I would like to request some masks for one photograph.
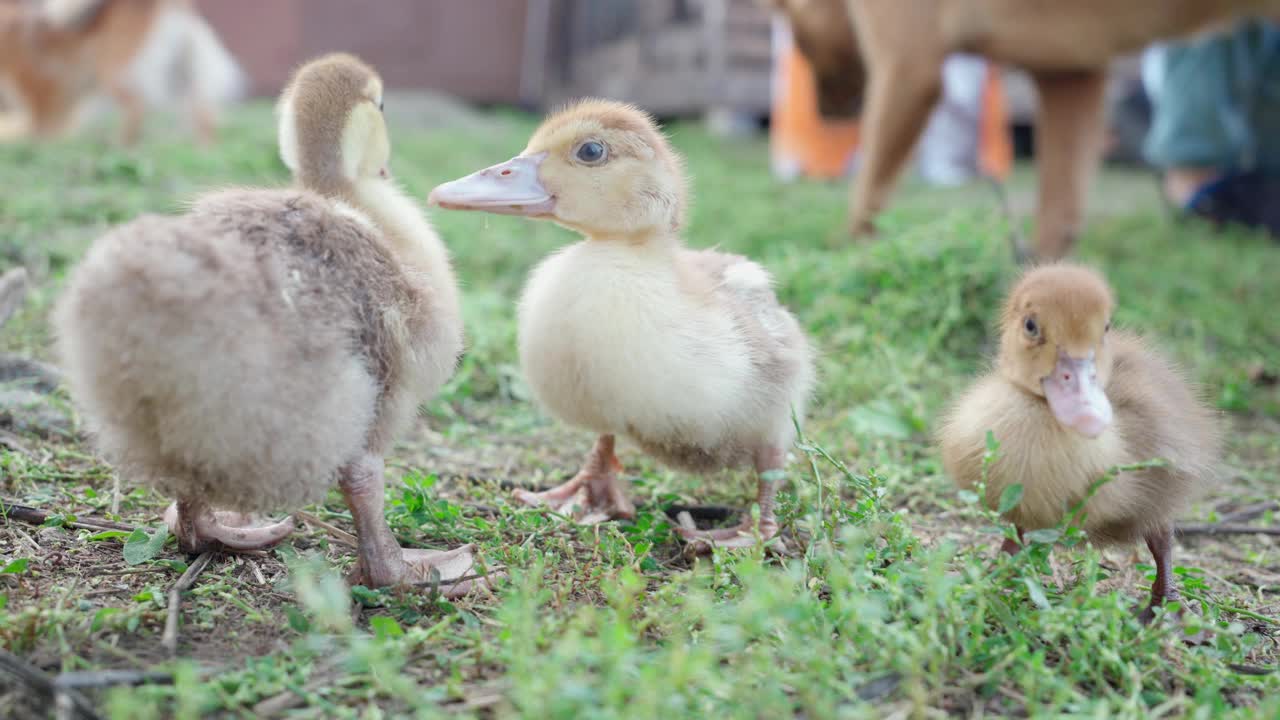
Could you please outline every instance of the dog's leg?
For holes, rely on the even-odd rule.
[[[1037,73],[1033,75],[1041,99],[1035,141],[1039,180],[1036,238],[1036,251],[1039,261],[1059,260],[1070,252],[1082,225],[1085,199],[1090,182],[1097,168],[1101,154],[1105,68],[1092,71],[1075,72],[1069,74]]]
[[[861,120],[860,158],[851,190],[849,224],[854,236],[874,232],[873,219],[886,203],[895,181],[924,127],[931,110],[940,96],[942,63],[948,50],[937,29],[937,10],[934,4],[923,0],[860,2],[848,0],[850,15],[868,76],[867,95]]]
[[[850,203],[850,232],[856,236],[874,232],[873,220],[886,203],[895,181],[920,135],[940,93],[941,81],[941,65],[921,61],[905,63],[876,63],[870,68],[868,99],[862,121],[860,161],[853,181]]]

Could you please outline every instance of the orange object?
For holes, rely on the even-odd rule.
[[[857,120],[841,121],[825,121],[818,111],[816,86],[810,65],[795,46],[788,43],[779,49],[775,71],[770,136],[771,153],[775,171],[786,177],[803,176],[822,179],[840,178],[846,174],[859,141],[859,129]],[[1008,116],[1003,87],[998,66],[988,64],[983,91],[978,134],[978,169],[982,174],[1001,180],[1006,179],[1012,167],[1012,142],[1008,132]]]
[[[1011,170],[1013,157],[1012,142],[1008,128],[1009,121],[1005,95],[999,66],[988,62],[983,94],[979,126],[978,169],[981,174],[1002,181],[1006,180]]]
[[[858,124],[856,120],[831,122],[824,120],[818,112],[816,85],[810,65],[795,46],[788,46],[781,55],[775,77],[769,140],[776,167],[793,167],[798,175],[829,179],[845,176],[852,155],[858,145]]]

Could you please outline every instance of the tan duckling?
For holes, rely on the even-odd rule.
[[[547,118],[517,158],[435,188],[430,200],[445,207],[549,218],[586,236],[543,261],[530,276],[519,306],[519,352],[524,373],[538,401],[558,419],[599,434],[579,473],[565,484],[543,493],[519,492],[520,501],[576,512],[582,521],[633,517],[634,509],[619,481],[614,438],[626,435],[648,453],[674,467],[701,473],[746,464],[758,471],[759,532],[766,540],[777,532],[774,499],[794,433],[792,410],[802,417],[813,381],[813,358],[807,339],[793,316],[777,302],[766,270],[740,256],[686,249],[680,235],[687,190],[681,162],[649,116],[631,106],[589,99]],[[753,544],[754,526],[748,517],[738,527],[711,531],[681,530],[702,551],[714,544],[736,546]]]
[[[1001,320],[1000,350],[994,369],[979,380],[958,400],[941,426],[940,442],[944,468],[961,487],[974,487],[981,479],[986,434],[990,429],[1001,448],[988,472],[986,502],[994,508],[1006,487],[1020,483],[1025,490],[1020,503],[1006,515],[1020,533],[1059,524],[1067,510],[1084,499],[1090,486],[1115,466],[1164,458],[1169,466],[1123,473],[1100,488],[1084,507],[1083,528],[1095,543],[1126,543],[1144,539],[1155,561],[1156,577],[1151,596],[1151,608],[1177,596],[1170,573],[1173,520],[1195,494],[1215,478],[1222,439],[1213,413],[1196,398],[1184,377],[1173,364],[1135,334],[1111,328],[1114,299],[1106,281],[1092,269],[1065,263],[1040,267],[1025,274],[1009,294]],[[1015,552],[1018,546],[1010,540],[1004,550]]]
[[[279,150],[300,188],[227,190],[200,197],[181,217],[142,216],[99,239],[73,274],[56,313],[59,348],[71,390],[101,448],[126,475],[177,498],[166,516],[184,551],[258,548],[280,541],[293,529],[291,519],[264,527],[246,528],[237,513],[289,511],[322,499],[336,481],[351,510],[358,535],[356,581],[375,586],[421,582],[438,569],[450,594],[462,594],[469,584],[446,585],[472,567],[469,547],[443,553],[400,548],[384,517],[383,455],[414,415],[419,402],[431,397],[453,372],[463,341],[456,285],[446,250],[420,210],[388,176],[389,141],[381,112],[382,82],[374,70],[353,56],[335,53],[300,68],[279,99]]]

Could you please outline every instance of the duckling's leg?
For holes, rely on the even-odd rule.
[[[1154,619],[1155,608],[1167,602],[1179,600],[1179,594],[1174,586],[1171,562],[1171,552],[1173,541],[1172,528],[1163,528],[1145,535],[1146,543],[1152,555],[1156,571],[1156,576],[1151,592],[1150,604],[1138,616],[1144,624]]]
[[[438,581],[441,594],[450,598],[462,597],[478,584],[485,584],[484,578],[466,577],[473,575],[474,562],[470,544],[448,551],[434,551],[400,548],[384,516],[385,502],[384,462],[380,456],[367,455],[342,469],[339,480],[340,488],[351,511],[357,533],[357,563],[350,580],[354,583],[375,587],[398,585],[427,585]]]
[[[165,519],[172,533],[177,537],[180,549],[192,554],[220,548],[236,550],[252,550],[265,548],[280,542],[294,530],[294,524],[291,517],[276,523],[259,527],[252,527],[248,518],[239,513],[224,511],[214,511],[204,501],[184,499],[171,504],[165,513]]]
[[[1006,538],[1002,544],[1001,551],[1009,555],[1015,555],[1025,547],[1025,541],[1024,537],[1025,529],[1019,526],[1015,526],[1017,534],[1017,542],[1010,538]]]
[[[573,478],[559,486],[543,492],[516,490],[515,497],[522,503],[535,506],[545,505],[560,513],[573,516],[579,523],[596,524],[610,519],[635,518],[635,509],[619,480],[618,474],[622,467],[614,452],[615,435],[601,435],[586,457],[580,470]]]
[[[711,530],[694,530],[686,528],[676,528],[677,532],[690,542],[689,550],[696,554],[708,554],[714,546],[741,548],[755,545],[758,537],[761,542],[768,541],[777,534],[778,526],[774,511],[777,491],[785,477],[785,450],[779,447],[768,447],[757,452],[755,462],[758,478],[758,491],[756,503],[759,507],[759,527],[749,513],[735,527]]]

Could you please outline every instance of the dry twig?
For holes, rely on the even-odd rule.
[[[1239,535],[1252,534],[1280,536],[1280,527],[1259,526],[1219,523],[1217,524],[1200,524],[1182,525],[1177,528],[1177,532],[1182,535]]]
[[[177,651],[179,618],[180,612],[181,594],[192,587],[200,574],[213,557],[213,551],[206,551],[200,555],[187,569],[175,584],[170,589],[168,597],[168,610],[166,622],[162,637],[162,645],[170,655],[175,655]]]
[[[169,673],[150,671],[122,670],[98,670],[96,671],[82,671],[61,673],[53,682],[56,687],[62,689],[97,688],[127,685],[161,684],[165,685],[172,684],[173,676]]]
[[[94,710],[92,704],[82,695],[72,687],[62,687],[45,673],[31,665],[21,658],[0,648],[0,670],[7,672],[29,687],[37,695],[47,700],[52,700],[54,704],[67,706],[72,717],[94,720],[100,717]]]
[[[10,503],[4,500],[0,500],[0,518],[6,518],[34,525],[42,525],[49,520],[52,514],[33,507]],[[110,530],[118,530],[132,533],[134,526],[102,519],[77,517],[72,521],[67,521],[62,524],[69,527],[101,531]]]
[[[357,547],[358,544],[356,536],[308,512],[302,511],[298,511],[294,515],[306,523],[320,528],[326,531],[336,540],[352,547]]]
[[[1258,503],[1245,506],[1233,512],[1222,515],[1219,519],[1219,523],[1238,523],[1247,522],[1263,515],[1269,512],[1280,510],[1280,502],[1274,501],[1265,501]]]

